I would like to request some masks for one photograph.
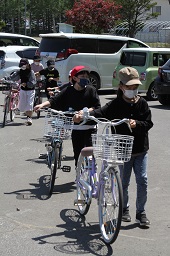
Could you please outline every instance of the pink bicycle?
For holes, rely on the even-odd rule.
[[[2,93],[5,94],[4,105],[1,105],[4,107],[3,112],[4,110],[4,115],[2,125],[2,127],[5,127],[8,117],[8,113],[10,116],[10,121],[14,121],[16,111],[17,111],[19,100],[19,94],[20,86],[18,83],[11,81],[6,81],[0,84],[0,90],[2,90]]]

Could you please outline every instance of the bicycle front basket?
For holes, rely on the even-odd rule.
[[[99,159],[104,159],[108,161],[109,162],[120,163],[129,161],[131,157],[133,143],[134,137],[132,136],[116,134],[103,134],[101,135],[97,134],[93,134],[92,137],[93,148],[94,156]]]
[[[72,129],[73,129],[73,121],[72,117],[68,117],[62,114],[56,114],[52,112],[48,111],[45,118],[44,136],[47,137],[54,137],[62,139],[67,139],[70,137]]]

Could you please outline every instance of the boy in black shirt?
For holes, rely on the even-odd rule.
[[[57,87],[57,82],[59,79],[59,73],[57,69],[55,69],[55,61],[51,59],[47,61],[47,68],[43,69],[40,71],[35,73],[36,76],[43,75],[46,79],[46,85],[45,89],[46,95],[48,99],[50,98],[49,91],[50,91],[52,87],[53,88]]]

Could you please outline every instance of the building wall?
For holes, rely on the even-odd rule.
[[[168,0],[153,0],[153,2],[157,2],[157,6],[161,6],[161,15],[159,15],[156,19],[152,19],[152,20],[163,21],[170,21],[170,1]]]

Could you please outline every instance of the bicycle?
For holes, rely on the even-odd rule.
[[[70,111],[63,112],[51,109],[48,109],[45,118],[45,122],[44,137],[46,137],[49,141],[49,142],[45,144],[45,145],[47,152],[47,164],[51,171],[50,180],[49,191],[49,195],[51,196],[53,192],[55,181],[57,169],[61,169],[64,172],[70,172],[72,167],[68,166],[63,166],[61,167],[62,156],[63,146],[63,140],[69,139],[70,137],[73,126],[73,121],[72,117],[65,115],[70,115]]]
[[[1,83],[0,90],[2,90],[2,93],[5,94],[4,105],[2,105],[4,108],[4,114],[3,118],[2,127],[5,127],[7,120],[8,114],[10,114],[10,121],[14,121],[15,115],[15,111],[17,111],[19,100],[19,94],[20,86],[18,83],[11,81],[6,81]]]
[[[35,87],[35,91],[34,102],[34,107],[37,105],[42,103],[42,95],[41,91],[45,88],[45,80],[38,80]],[[37,111],[37,119],[40,118],[40,111]]]
[[[80,153],[76,170],[77,199],[74,201],[74,205],[78,206],[78,209],[81,215],[86,215],[88,212],[93,198],[97,199],[98,207],[99,222],[101,234],[105,243],[110,244],[116,240],[120,230],[123,207],[123,196],[121,180],[118,166],[123,164],[125,162],[130,160],[133,142],[133,136],[122,135],[109,133],[109,129],[126,122],[129,126],[129,119],[123,119],[115,122],[104,119],[100,120],[92,116],[89,116],[87,109],[84,109],[84,119],[83,124],[87,120],[92,120],[105,126],[101,134],[92,134],[92,141],[93,147],[86,147],[82,149]],[[97,169],[97,159],[101,159],[101,169],[98,176]]]

